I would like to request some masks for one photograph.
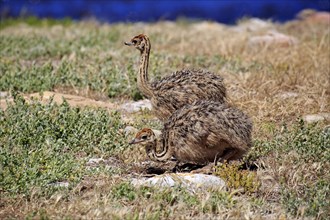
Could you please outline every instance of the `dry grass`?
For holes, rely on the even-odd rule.
[[[201,192],[197,194],[191,194],[183,189],[172,189],[134,188],[128,183],[130,175],[126,172],[113,175],[105,172],[85,177],[73,188],[57,191],[49,196],[40,196],[37,188],[31,190],[29,196],[22,194],[10,195],[1,189],[0,218],[5,219],[18,218],[45,219],[49,218],[62,219],[185,219],[301,219],[305,218],[326,219],[330,216],[325,209],[309,209],[308,205],[318,205],[315,201],[310,203],[298,202],[295,198],[309,198],[309,191],[322,188],[325,195],[315,196],[319,203],[329,204],[329,174],[325,173],[330,169],[329,161],[303,161],[295,150],[279,150],[286,142],[276,142],[275,137],[283,137],[283,124],[290,128],[295,124],[298,118],[304,115],[330,111],[330,31],[328,26],[301,22],[292,22],[284,24],[277,24],[269,22],[267,26],[254,31],[205,22],[191,23],[185,21],[110,25],[91,21],[75,23],[67,26],[60,25],[35,27],[22,24],[9,26],[1,31],[1,74],[13,75],[18,70],[11,66],[27,69],[49,66],[50,77],[60,76],[66,78],[46,88],[40,87],[37,91],[50,90],[109,101],[109,96],[113,100],[137,98],[134,76],[139,52],[123,46],[123,42],[140,33],[148,33],[152,42],[152,50],[150,72],[156,78],[185,67],[201,67],[222,75],[225,79],[230,101],[250,115],[254,123],[254,139],[260,142],[254,147],[275,146],[279,149],[272,148],[269,154],[258,154],[251,162],[260,167],[254,171],[260,180],[261,187],[252,194],[245,194],[238,190]],[[251,36],[257,36],[274,29],[297,38],[298,45],[286,47],[265,47],[251,48],[246,43]],[[141,162],[141,150],[127,148],[124,152],[137,157],[122,156],[126,163]],[[149,112],[145,112],[137,118],[135,125],[142,126],[144,117]],[[325,129],[326,122],[315,125],[319,132]],[[1,89],[15,89],[7,86],[0,80]],[[22,92],[34,92],[28,84]],[[289,129],[288,133],[292,134],[298,130]],[[327,132],[324,143],[329,143]],[[289,92],[295,95],[286,97]],[[43,44],[37,42],[44,38]],[[17,78],[10,82],[15,83]],[[154,122],[148,121],[152,126]],[[325,150],[329,151],[329,145]]]

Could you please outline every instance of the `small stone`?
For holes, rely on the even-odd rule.
[[[69,186],[69,182],[56,182],[52,183],[48,184],[48,185],[56,187],[61,187],[68,188]]]
[[[236,26],[232,28],[234,31],[239,32],[256,32],[262,30],[273,29],[273,27],[274,27],[272,23],[258,18],[251,18],[240,23]]]
[[[104,159],[102,158],[93,158],[89,159],[89,161],[85,164],[88,166],[96,166],[101,163],[104,163]]]
[[[268,32],[266,35],[258,36],[251,37],[248,41],[248,45],[250,48],[269,47],[287,47],[295,45],[298,43],[298,40],[295,38],[291,36],[286,35],[275,31],[270,31],[272,32]]]
[[[132,179],[132,184],[136,186],[149,186],[168,187],[181,186],[191,190],[200,189],[218,188],[220,189],[225,187],[225,182],[221,178],[211,175],[202,174],[180,173],[173,173],[171,174],[164,174],[156,176],[149,178],[136,178]]]
[[[135,102],[129,102],[121,105],[120,108],[121,109],[129,113],[131,113],[138,112],[138,111],[146,109],[151,110],[152,108],[151,102],[147,99],[143,100],[142,100]]]
[[[124,128],[124,132],[125,136],[136,134],[138,131],[139,130],[132,126],[128,126]]]
[[[299,94],[294,92],[284,92],[279,94],[276,96],[282,99],[294,98],[299,96]]]
[[[325,11],[319,11],[319,12],[314,10],[308,9],[307,9],[300,12],[297,17],[300,19],[309,23],[327,24],[330,24],[330,13]]]
[[[4,92],[0,91],[0,98],[5,98],[9,96],[9,93],[8,92]]]
[[[303,116],[303,120],[308,123],[313,123],[321,121],[330,121],[330,113],[320,113],[318,114],[312,114]]]

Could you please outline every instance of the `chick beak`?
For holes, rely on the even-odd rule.
[[[134,138],[135,139],[133,139],[128,143],[131,145],[139,143],[138,142],[138,140]]]
[[[128,46],[132,46],[134,44],[131,42],[124,42],[124,44]]]

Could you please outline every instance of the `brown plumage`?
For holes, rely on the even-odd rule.
[[[157,140],[153,132],[148,128],[142,129],[129,144],[143,144],[150,159],[158,161],[164,161],[168,160],[173,156],[180,162],[202,164],[219,160],[232,160],[241,158],[249,149],[252,144],[251,140],[252,122],[248,116],[239,110],[226,104],[210,101],[197,101],[192,104],[187,105],[175,112],[164,125],[161,137]]]
[[[190,104],[197,100],[210,100],[225,103],[226,91],[222,77],[216,75],[202,70],[183,70],[175,72],[165,77],[158,81],[149,82],[148,75],[148,71],[149,57],[151,46],[149,38],[145,34],[141,34],[136,36],[129,42],[125,42],[126,45],[133,46],[141,52],[140,65],[137,80],[138,87],[142,94],[151,100],[151,101],[155,115],[163,122],[169,118],[175,110],[179,109],[185,105]]]

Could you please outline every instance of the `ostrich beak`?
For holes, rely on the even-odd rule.
[[[135,139],[133,139],[128,143],[131,145],[136,144],[140,142],[139,140],[134,138]]]
[[[131,42],[124,42],[124,44],[128,46],[132,46],[134,44]]]

